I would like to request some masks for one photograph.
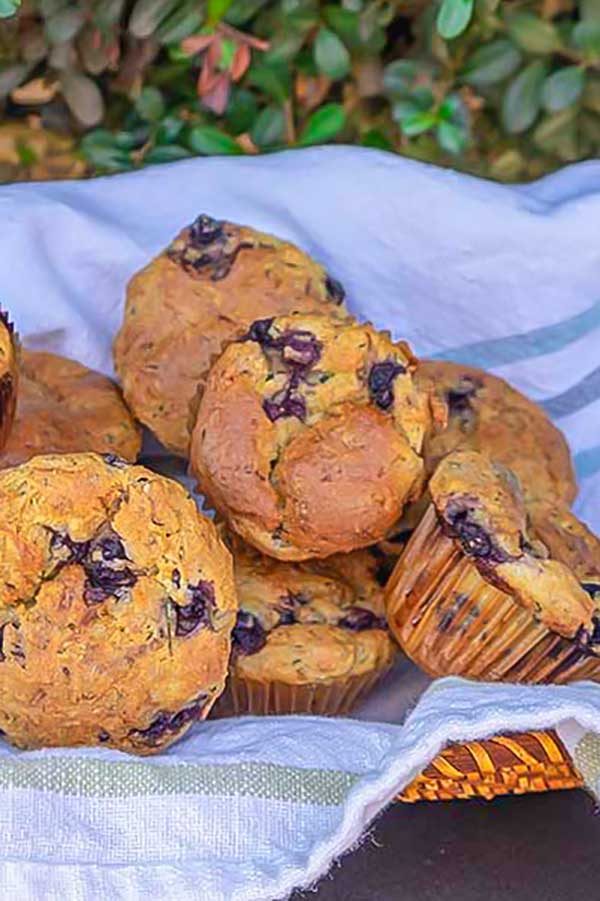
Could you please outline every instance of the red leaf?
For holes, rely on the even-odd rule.
[[[180,47],[183,52],[191,56],[204,50],[211,44],[214,39],[214,34],[208,34],[188,37],[181,41]]]
[[[230,78],[228,73],[221,73],[217,78],[213,88],[207,93],[202,96],[202,104],[217,115],[222,115],[226,109],[229,97],[230,89]]]
[[[239,81],[249,67],[251,60],[251,51],[247,45],[241,45],[236,49],[230,70],[231,77],[234,82]]]

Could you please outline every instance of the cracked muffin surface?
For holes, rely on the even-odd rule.
[[[264,552],[280,559],[299,560],[362,548],[381,539],[399,517],[406,502],[420,495],[425,471],[421,454],[425,433],[440,410],[432,410],[430,393],[416,389],[413,376],[418,363],[404,342],[396,343],[370,326],[336,320],[330,317],[295,315],[256,321],[244,337],[229,345],[211,369],[200,403],[192,438],[190,464],[200,488],[234,532]]]
[[[382,589],[377,580],[377,561],[367,550],[332,556],[326,560],[301,563],[285,563],[264,556],[237,542],[234,546],[234,570],[240,608],[233,634],[232,668],[237,676],[262,681],[281,681],[290,684],[316,683],[360,675],[389,666],[395,656],[395,645],[387,630]]]
[[[141,445],[141,433],[125,404],[118,388],[110,379],[73,360],[55,354],[22,349],[21,354],[18,398],[15,418],[9,439],[0,455],[0,468],[19,465],[39,454],[93,452],[115,454],[129,461],[137,459]]]
[[[6,313],[0,309],[0,450],[5,445],[13,424],[17,397],[18,380],[18,361],[15,336],[13,327]]]
[[[128,288],[123,324],[114,344],[115,365],[123,386],[125,398],[136,416],[169,450],[186,457],[189,450],[190,406],[206,376],[212,360],[228,342],[242,335],[258,316],[282,315],[298,310],[306,313],[323,311],[345,316],[343,288],[323,267],[294,245],[247,227],[201,215],[174,240],[171,245],[131,279]]]
[[[212,522],[198,512],[194,501],[178,483],[114,457],[85,454],[36,457],[25,465],[0,472],[0,728],[8,740],[22,748],[100,744],[140,754],[154,753],[181,736],[194,721],[205,717],[223,688],[237,606],[231,559]]]
[[[577,569],[556,544],[540,542],[534,530],[532,535],[528,532],[526,507],[515,480],[505,468],[474,451],[457,451],[442,460],[429,483],[432,500],[445,532],[458,541],[462,550],[475,565],[484,579],[509,594],[538,620],[564,638],[576,638],[580,645],[591,647],[597,644],[596,629],[597,609],[592,595],[582,583]]]
[[[435,389],[448,404],[448,425],[445,430],[432,433],[425,442],[425,457],[428,474],[432,474],[441,459],[450,452],[462,448],[478,450],[511,469],[518,478],[527,501],[571,504],[577,493],[576,480],[568,446],[562,433],[554,426],[541,408],[502,379],[482,370],[452,362],[423,360],[416,375],[417,383]]]

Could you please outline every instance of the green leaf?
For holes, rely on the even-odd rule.
[[[21,0],[0,0],[0,18],[8,18],[14,15],[17,11],[20,5]]]
[[[576,115],[573,110],[564,110],[559,113],[544,117],[533,132],[533,140],[538,144],[547,144],[552,142],[573,122]]]
[[[439,144],[442,149],[451,154],[456,155],[460,154],[465,148],[468,142],[468,135],[466,129],[450,121],[442,121],[437,125],[436,136]]]
[[[84,126],[89,127],[96,125],[101,121],[104,115],[104,104],[101,92],[95,82],[87,76],[73,70],[67,70],[61,73],[60,80],[61,91],[64,99],[74,115]]]
[[[518,68],[522,59],[520,51],[508,40],[500,38],[488,44],[481,46],[471,55],[461,73],[461,80],[473,86],[482,87],[500,82],[514,73]]]
[[[361,35],[361,22],[360,17],[357,13],[339,6],[328,5],[323,8],[323,16],[327,24],[341,39],[346,45],[354,49],[360,47],[362,42]]]
[[[531,13],[524,12],[510,17],[507,22],[508,31],[517,44],[523,49],[530,53],[543,54],[552,53],[560,47],[560,37],[554,25]]]
[[[361,137],[360,142],[361,146],[382,150],[393,152],[394,150],[394,145],[382,132],[376,129],[370,129]]]
[[[406,119],[415,115],[423,112],[423,108],[413,100],[409,99],[403,99],[398,101],[393,105],[392,112],[393,119],[400,124]]]
[[[340,38],[332,31],[326,28],[321,28],[316,37],[313,50],[315,62],[319,71],[335,80],[342,78],[350,72],[350,54]]]
[[[92,18],[94,23],[99,27],[106,30],[120,20],[125,4],[125,0],[97,0],[93,12]]]
[[[572,38],[574,45],[580,49],[594,56],[600,54],[600,21],[594,20],[588,21],[581,21],[573,28]]]
[[[542,91],[542,102],[545,109],[549,112],[557,112],[575,103],[581,95],[584,87],[585,78],[583,69],[578,66],[567,66],[555,72],[546,78]]]
[[[190,151],[181,145],[172,144],[155,147],[144,156],[145,163],[159,163],[174,162],[191,156]]]
[[[301,146],[305,146],[324,143],[333,140],[344,127],[346,122],[346,115],[342,105],[335,103],[330,103],[323,106],[311,115],[304,128],[298,142]]]
[[[184,122],[176,116],[166,116],[160,123],[156,133],[155,140],[156,144],[163,145],[175,143],[180,136],[184,126]]]
[[[272,147],[280,143],[284,140],[286,127],[286,121],[284,112],[282,108],[277,106],[272,105],[265,108],[260,112],[251,130],[251,137],[253,142],[261,148]]]
[[[267,4],[270,0],[234,0],[227,12],[226,17],[227,22],[237,27],[243,25],[254,17],[259,10]]]
[[[586,21],[600,21],[600,0],[579,0],[578,7],[579,5],[580,19]]]
[[[436,22],[437,29],[442,38],[449,40],[453,39],[460,35],[468,26],[473,14],[474,0],[442,0]]]
[[[542,87],[547,71],[545,64],[539,60],[530,63],[517,75],[509,85],[503,99],[502,108],[502,120],[507,133],[516,134],[525,131],[533,124],[540,110]]]
[[[384,87],[389,94],[396,95],[402,95],[408,93],[419,70],[418,64],[414,60],[400,59],[387,65],[384,70],[383,81]]]
[[[163,44],[173,44],[178,43],[198,30],[203,22],[204,18],[201,4],[196,0],[185,3],[175,10],[162,21],[156,31],[156,38]]]
[[[80,150],[84,158],[93,166],[100,170],[117,171],[132,168],[132,162],[127,152],[119,148],[116,144],[113,135],[105,129],[97,129],[86,134],[82,139],[80,145]]]
[[[178,3],[178,0],[137,0],[130,16],[128,25],[129,31],[133,36],[142,39],[150,37],[156,30],[161,22],[174,10]]]
[[[238,135],[249,131],[258,113],[258,106],[257,101],[253,93],[241,88],[232,91],[225,115],[228,130],[235,135]]]
[[[143,126],[132,131],[120,131],[113,134],[112,136],[115,146],[122,150],[132,150],[141,147],[149,139],[149,131],[148,126]]]
[[[164,115],[164,102],[161,92],[155,87],[148,86],[143,88],[139,96],[135,102],[135,108],[139,116],[143,119],[151,122],[159,120]]]
[[[259,62],[253,64],[250,69],[247,76],[247,82],[265,92],[277,102],[282,103],[289,97],[291,90],[291,83],[288,65],[271,63],[268,65]]]
[[[400,122],[402,131],[406,136],[411,137],[419,135],[431,129],[437,122],[437,118],[433,113],[427,112],[419,112],[408,116]]]
[[[47,37],[50,43],[54,44],[67,42],[73,39],[84,24],[85,18],[82,10],[70,7],[56,13],[46,20],[45,27]]]
[[[232,4],[233,0],[208,0],[207,5],[207,21],[210,26],[213,26],[219,23],[223,18]]]
[[[190,149],[196,153],[206,155],[238,155],[242,154],[242,150],[235,140],[228,135],[221,131],[216,126],[196,126],[190,129],[187,139],[187,143]]]

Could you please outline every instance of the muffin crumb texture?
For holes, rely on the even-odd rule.
[[[9,741],[22,748],[100,744],[140,754],[156,753],[182,735],[194,721],[204,718],[223,688],[237,606],[230,555],[210,521],[199,514],[194,502],[181,486],[140,466],[129,465],[119,458],[82,455],[38,456],[25,465],[0,472],[0,728]]]

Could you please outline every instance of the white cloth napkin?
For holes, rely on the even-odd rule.
[[[195,160],[90,182],[16,185],[0,187],[0,304],[9,309],[26,344],[64,353],[111,373],[110,341],[120,321],[126,280],[200,211],[243,222],[291,239],[318,257],[346,287],[353,312],[409,340],[418,354],[459,360],[492,369],[544,404],[571,442],[580,479],[579,514],[600,530],[600,241],[600,162],[579,164],[529,186],[502,186],[372,151],[338,147],[251,158]],[[278,898],[324,874],[333,860],[358,840],[370,821],[448,740],[471,739],[500,732],[557,725],[593,790],[598,788],[600,749],[600,735],[600,687],[586,683],[561,688],[474,685],[454,678],[431,686],[403,726],[397,724],[427,682],[404,664],[360,715],[392,722],[303,718],[248,719],[206,723],[159,758],[139,760],[102,749],[27,753],[0,748],[0,895],[28,899],[170,898],[214,901]]]

